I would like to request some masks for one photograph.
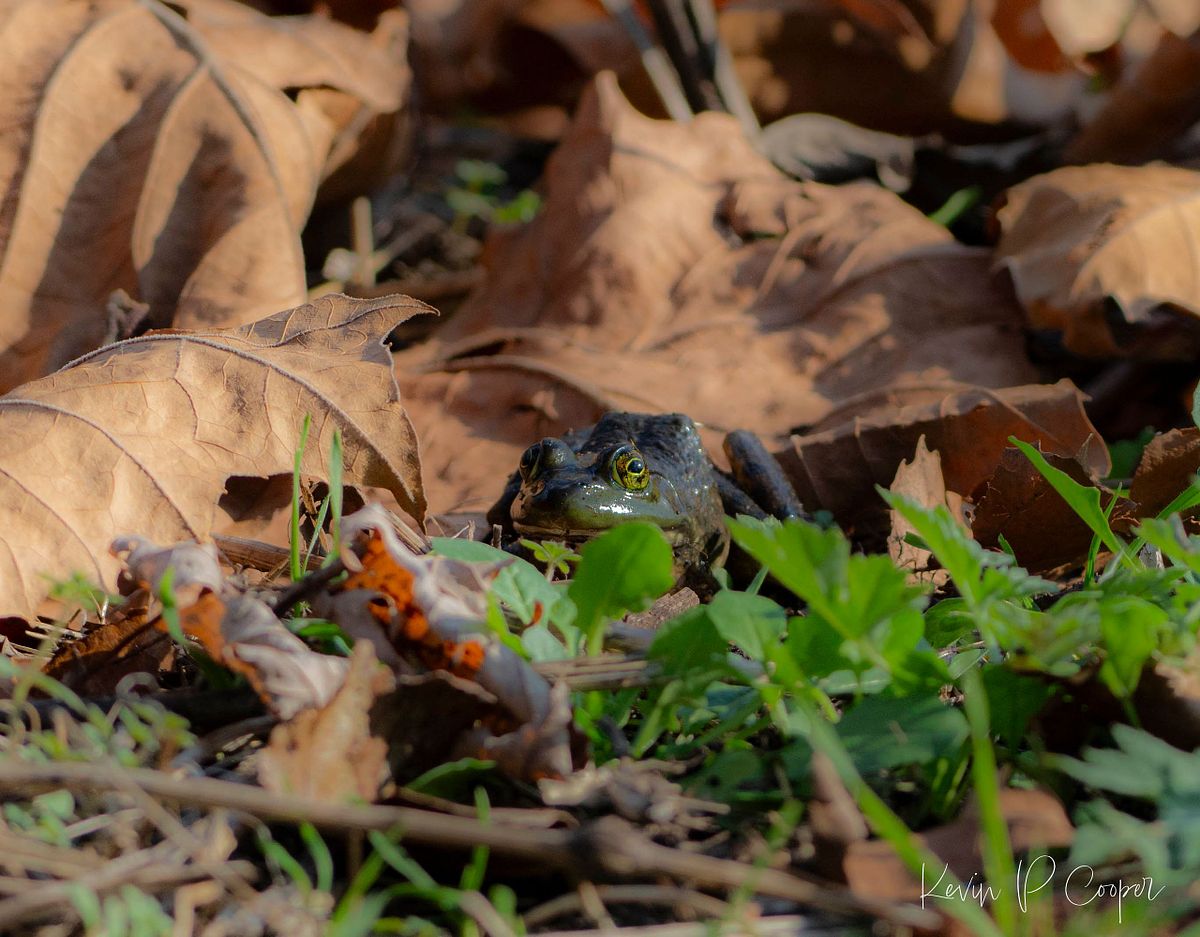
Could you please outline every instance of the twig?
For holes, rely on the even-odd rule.
[[[122,788],[116,774],[155,797],[197,807],[224,808],[270,821],[309,822],[319,828],[339,830],[395,830],[412,843],[445,849],[470,850],[484,845],[497,854],[529,861],[544,867],[573,870],[582,877],[597,878],[667,875],[708,887],[740,888],[841,914],[874,916],[914,928],[931,928],[939,924],[939,915],[914,907],[859,897],[840,886],[812,882],[776,869],[760,869],[730,860],[688,853],[651,842],[630,823],[610,815],[575,831],[546,830],[489,823],[407,807],[333,804],[308,800],[241,784],[204,777],[174,778],[155,771],[68,763],[34,764],[0,762],[0,792],[8,794],[65,788],[77,791],[110,791]]]
[[[105,892],[126,884],[134,884],[146,890],[155,890],[213,878],[217,868],[209,864],[163,866],[166,856],[174,850],[170,843],[161,844],[108,861],[104,865],[65,882],[56,882],[32,887],[24,892],[0,901],[0,932],[7,933],[22,923],[50,913],[60,916],[76,917],[71,899],[71,891],[78,886],[94,892]],[[241,874],[249,866],[245,863],[229,863],[222,869],[223,875]],[[87,765],[75,766],[87,769]]]
[[[287,565],[290,557],[290,551],[283,547],[245,538],[221,535],[213,535],[213,541],[231,565],[237,565],[268,572]],[[307,558],[307,570],[319,569],[324,557],[315,554]]]
[[[458,898],[459,908],[474,920],[486,934],[496,937],[516,937],[515,933],[487,899],[478,891],[471,890],[460,892]]]
[[[722,106],[711,80],[711,71],[700,47],[687,4],[682,0],[647,0],[647,6],[653,18],[658,38],[671,62],[692,110],[697,112],[721,110]]]
[[[282,590],[271,604],[272,611],[281,619],[289,612],[293,606],[315,594],[328,583],[347,570],[341,558],[335,560],[327,566],[311,572]]]
[[[620,24],[637,48],[643,64],[670,118],[683,123],[690,121],[693,113],[678,77],[664,51],[654,44],[642,25],[628,0],[602,0],[606,10]]]
[[[867,927],[854,927],[834,926],[816,927],[810,918],[797,915],[782,915],[763,918],[752,922],[744,920],[733,922],[672,923],[621,928],[618,932],[621,937],[727,937],[764,937],[804,935],[808,937],[866,937],[873,932]],[[538,937],[596,937],[596,929],[542,932]]]
[[[372,207],[369,198],[361,196],[353,200],[351,207],[351,231],[352,249],[356,259],[355,268],[350,279],[351,284],[360,288],[370,288],[376,284],[376,270],[373,262],[375,250],[372,221]]]
[[[712,0],[685,0],[690,10],[692,20],[696,27],[697,39],[704,52],[711,71],[711,78],[726,109],[739,120],[748,138],[753,141],[758,137],[761,128],[749,99],[735,69],[733,58],[719,33],[716,12]]]
[[[729,913],[731,906],[725,902],[696,890],[675,886],[647,885],[594,885],[598,898],[607,904],[626,904],[678,906],[687,907],[701,915],[712,918],[720,918]],[[530,929],[541,926],[558,917],[579,912],[582,907],[582,901],[578,892],[571,892],[553,899],[533,908],[522,916],[525,926]]]

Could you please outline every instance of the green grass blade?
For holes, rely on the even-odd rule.
[[[289,567],[292,580],[297,581],[302,577],[304,570],[300,554],[302,543],[300,523],[301,472],[303,456],[311,426],[311,415],[306,415],[303,421],[299,443],[295,453],[294,459],[290,526]]]

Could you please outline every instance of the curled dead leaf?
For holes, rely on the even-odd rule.
[[[301,711],[289,722],[275,727],[257,763],[259,783],[268,790],[326,801],[362,800],[373,803],[386,776],[388,743],[371,735],[370,710],[376,698],[390,689],[393,682],[387,670],[380,667],[368,643],[358,643],[352,652],[343,684],[323,708]]]
[[[291,473],[305,416],[313,418],[313,431],[303,457],[302,472],[322,476],[335,429],[344,437],[346,484],[385,488],[418,520],[425,509],[414,433],[400,404],[389,355],[380,342],[397,323],[429,308],[403,297],[361,301],[333,295],[235,330],[159,333],[114,345],[79,360],[74,366],[0,397],[0,435],[6,442],[0,457],[0,537],[7,547],[0,561],[0,614],[30,616],[48,589],[48,577],[61,578],[78,571],[111,587],[120,566],[106,552],[113,535],[132,530],[157,543],[206,536],[218,518],[217,502],[230,476],[264,477]]]
[[[140,536],[126,536],[114,539],[109,551],[125,563],[130,576],[153,595],[158,595],[169,570],[172,591],[180,604],[191,605],[206,591],[219,592],[224,582],[217,551],[214,545],[186,542],[163,548]]]
[[[84,697],[103,697],[115,695],[123,680],[132,673],[143,673],[155,677],[159,672],[169,669],[174,660],[175,650],[166,636],[152,626],[148,620],[147,592],[141,591],[129,597],[121,608],[107,615],[105,621],[89,626],[81,638],[62,642],[42,668],[42,672]]]
[[[182,633],[198,640],[210,657],[247,679],[264,703],[281,719],[291,719],[302,711],[326,706],[344,683],[348,664],[346,659],[315,652],[286,628],[264,602],[248,595],[207,593],[194,603],[179,610]],[[159,628],[166,630],[165,624],[160,621]]]
[[[1200,172],[1160,165],[1137,167],[1091,165],[1064,168],[1029,180],[1011,189],[997,216],[1003,233],[997,246],[997,267],[1008,272],[1033,327],[1061,331],[1067,348],[1081,355],[1104,356],[1134,352],[1178,359],[1191,358],[1198,346],[1196,317],[1200,316],[1200,270],[1191,260],[1200,245]],[[1188,341],[1179,340],[1186,327]]]
[[[930,510],[944,505],[950,512],[952,517],[965,527],[962,496],[947,489],[939,453],[927,447],[925,437],[921,436],[910,461],[902,461],[889,488],[893,493],[900,494]],[[889,528],[887,547],[889,555],[897,566],[908,569],[913,580],[940,586],[948,580],[948,574],[942,569],[933,568],[933,555],[930,550],[908,543],[905,537],[917,531],[898,510],[889,509]]]
[[[502,769],[522,778],[561,777],[571,772],[571,709],[564,689],[556,691],[528,663],[500,642],[487,626],[487,586],[500,567],[493,565],[465,563],[443,557],[415,555],[400,542],[378,505],[370,505],[342,520],[343,543],[356,545],[355,556],[344,557],[351,573],[329,599],[316,600],[313,610],[334,620],[357,639],[366,639],[382,650],[381,658],[411,671],[443,671],[452,679],[471,681],[497,701],[490,714],[473,727],[464,726],[455,747],[460,754],[495,759]]]
[[[374,38],[319,17],[271,19],[229,0],[73,2],[69,0],[5,0],[0,5],[0,95],[5,133],[0,146],[0,183],[7,193],[0,218],[0,391],[40,376],[101,345],[111,329],[102,312],[116,289],[148,306],[148,325],[186,327],[237,325],[304,301],[305,269],[299,234],[323,178],[355,157],[362,125],[378,114],[397,121],[408,98],[402,19]]]
[[[1157,435],[1147,445],[1137,466],[1130,488],[1130,497],[1137,505],[1140,516],[1154,516],[1168,506],[1175,497],[1185,490],[1191,479],[1200,469],[1200,430],[1190,427]]]

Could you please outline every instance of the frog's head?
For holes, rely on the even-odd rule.
[[[682,513],[671,482],[654,471],[632,441],[597,453],[576,454],[564,441],[548,437],[524,450],[519,467],[521,486],[510,510],[515,531],[527,536],[577,539],[591,537],[622,522],[640,520],[657,524],[674,544],[684,538],[690,520]]]

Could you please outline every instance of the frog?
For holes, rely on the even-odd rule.
[[[535,442],[524,451],[500,498],[487,514],[488,522],[500,528],[502,542],[512,543],[520,538],[561,540],[577,545],[627,521],[647,521],[659,527],[672,548],[680,581],[707,581],[712,568],[723,565],[730,551],[726,515],[803,517],[803,508],[779,466],[755,435],[741,429],[726,436],[725,449],[734,470],[730,475],[719,470],[705,452],[696,423],[683,413],[650,414],[615,411],[607,413],[591,427]]]

